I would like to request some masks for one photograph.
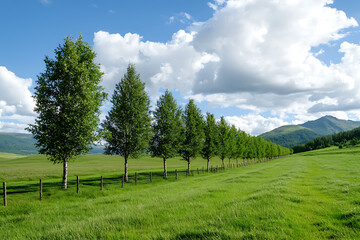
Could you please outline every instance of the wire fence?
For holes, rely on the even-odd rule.
[[[160,181],[164,179],[164,171],[150,171],[146,172],[137,172],[128,175],[128,180],[126,183],[125,180],[124,175],[108,177],[102,177],[104,176],[96,177],[81,178],[77,175],[75,179],[68,179],[67,184],[68,188],[73,189],[77,188],[77,193],[79,193],[81,187],[91,186],[94,187],[99,187],[99,190],[103,190],[104,185],[118,185],[122,188],[139,184],[151,183],[154,181]],[[44,181],[41,178],[38,183],[20,184],[14,184],[10,185],[3,181],[3,190],[2,188],[4,202],[4,206],[8,206],[8,196],[20,194],[39,192],[39,199],[42,200],[43,196],[43,192],[54,190],[59,190],[63,188],[63,184],[62,181]],[[215,173],[223,171],[227,168],[238,168],[256,163],[270,161],[268,160],[242,160],[235,163],[229,163],[224,166],[209,166],[209,171],[204,167],[191,170],[190,173],[185,169],[171,171],[167,171],[167,179],[177,180],[181,177],[193,176],[203,174]]]

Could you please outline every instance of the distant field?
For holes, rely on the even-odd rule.
[[[177,182],[172,175],[166,182],[158,175],[152,184],[143,178],[136,187],[133,183],[127,184],[122,190],[118,184],[105,185],[105,189],[101,192],[98,184],[92,185],[81,184],[81,193],[77,195],[74,185],[65,191],[57,189],[45,189],[43,202],[38,201],[38,192],[9,195],[7,207],[0,206],[0,239],[181,239],[360,239],[360,147],[349,149],[340,149],[333,148],[299,154],[269,162],[228,170],[214,174],[201,174],[190,177],[181,176]],[[0,156],[0,174],[3,179],[5,165],[13,175],[7,174],[5,178],[10,182],[26,184],[26,178],[34,180],[38,177],[60,176],[61,166],[53,166],[40,156],[30,156],[25,158],[9,159]],[[122,168],[123,161],[105,156],[85,156],[70,164],[71,175],[82,174],[97,176],[106,171],[112,174]],[[162,168],[161,160],[146,158],[132,161],[132,170]],[[185,167],[185,162],[173,158],[171,162],[172,167]],[[194,165],[205,166],[205,161],[198,159]]]
[[[42,155],[31,155],[27,156],[12,154],[0,153],[0,181],[14,182],[34,180],[38,181],[40,178],[47,179],[51,178],[56,179],[60,179],[62,175],[62,164],[54,164]],[[113,156],[99,154],[95,155],[83,155],[69,162],[69,177],[74,177],[78,175],[84,176],[99,175],[122,175],[124,170],[124,159],[119,156]],[[139,171],[148,171],[163,168],[163,161],[159,158],[153,158],[148,156],[144,156],[137,159],[130,159],[128,164],[130,172]],[[167,159],[167,165],[169,170],[182,169],[187,169],[187,162],[178,158]],[[190,163],[194,169],[204,167],[206,167],[206,162],[203,158],[198,158]],[[215,157],[210,163],[215,166],[221,164],[221,160]]]

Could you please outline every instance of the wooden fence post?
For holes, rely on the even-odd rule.
[[[137,172],[135,172],[135,185],[137,185]]]
[[[4,206],[7,206],[7,197],[6,186],[6,182],[3,182],[3,192],[4,202]]]
[[[150,172],[150,184],[152,181],[152,172]]]
[[[121,188],[125,187],[124,186],[124,175],[122,175],[122,183]]]
[[[40,179],[40,197],[39,195],[40,202],[42,199],[42,192],[43,188],[42,179]]]
[[[103,176],[101,176],[101,192],[103,189]]]
[[[77,176],[77,193],[79,193],[79,176]]]
[[[175,170],[176,180],[178,179],[178,173],[177,169]]]

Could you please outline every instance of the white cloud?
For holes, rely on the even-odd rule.
[[[192,16],[189,13],[185,12],[182,12],[178,13],[170,17],[169,18],[167,24],[170,24],[176,22],[180,22],[182,24],[191,24],[193,20]]]
[[[355,111],[360,108],[360,88],[358,79],[360,79],[360,45],[343,42],[339,50],[344,56],[340,63],[327,66],[317,58],[323,51],[312,53],[311,48],[332,44],[345,36],[343,29],[359,26],[355,19],[347,17],[345,13],[331,7],[332,0],[305,0],[299,1],[277,0],[215,0],[207,4],[214,10],[214,16],[202,23],[192,23],[187,32],[183,30],[174,33],[171,41],[164,43],[145,41],[138,34],[128,33],[123,36],[100,31],[94,34],[94,48],[105,73],[104,84],[106,88],[112,90],[114,85],[119,82],[129,62],[134,62],[153,99],[157,97],[160,88],[178,89],[185,96],[192,97],[199,101],[206,101],[212,106],[236,106],[240,108],[253,110],[257,115],[267,111],[272,111],[276,117],[269,119],[270,123],[266,125],[264,117],[258,116],[252,126],[250,119],[256,115],[249,115],[236,122],[249,124],[249,132],[257,134],[264,130],[282,123],[280,119],[287,115],[295,116],[294,122],[312,119],[325,113],[345,117],[346,111]],[[182,19],[193,20],[190,15],[182,12]],[[176,21],[179,16],[171,16],[169,21]]]
[[[6,67],[0,66],[0,116],[15,114],[15,113],[23,115],[33,115],[34,102],[30,92],[29,88],[32,84],[32,79],[24,79],[16,76],[13,72],[9,71]]]
[[[234,125],[238,128],[252,135],[258,135],[265,132],[269,131],[273,129],[281,126],[287,124],[286,122],[281,119],[273,117],[267,118],[257,114],[247,114],[249,115],[239,116],[229,116],[225,117],[225,119],[230,125]]]
[[[33,111],[35,104],[30,92],[29,88],[32,84],[32,79],[24,79],[16,76],[13,72],[9,71],[6,67],[0,66],[0,131],[15,132],[25,132],[24,128],[28,125],[25,124],[33,122],[34,118],[34,113]],[[2,121],[6,119],[6,122]]]
[[[116,83],[118,83],[123,75],[129,62],[136,64],[137,70],[141,73],[141,77],[146,83],[147,88],[153,98],[157,97],[160,88],[177,89],[187,94],[191,89],[198,71],[203,68],[206,63],[219,61],[217,56],[209,53],[196,51],[191,44],[193,37],[193,33],[186,33],[183,29],[173,34],[172,40],[166,43],[148,42],[144,42],[139,34],[134,34],[128,33],[123,36],[119,34],[112,34],[102,31],[95,33],[94,42],[94,49],[97,53],[97,61],[101,62],[102,70],[105,72],[103,85],[109,90],[112,91]]]
[[[0,132],[18,133],[29,133],[24,130],[27,126],[28,128],[28,124],[23,123],[5,122],[0,121]]]

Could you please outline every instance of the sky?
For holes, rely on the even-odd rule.
[[[97,54],[96,61],[104,72],[102,84],[111,97],[115,84],[121,80],[128,64],[133,63],[144,81],[153,106],[165,89],[171,90],[179,104],[183,106],[192,98],[204,113],[212,112],[218,120],[223,115],[228,122],[252,135],[257,135],[287,124],[298,124],[327,115],[349,120],[360,120],[360,1],[356,0],[157,0],[102,0],[0,0],[0,132],[26,132],[24,128],[35,121],[36,115],[33,110],[35,104],[32,96],[38,75],[45,71],[44,56],[53,58],[55,49],[70,35],[75,39],[81,34]],[[107,114],[111,103],[105,103],[101,119]]]

